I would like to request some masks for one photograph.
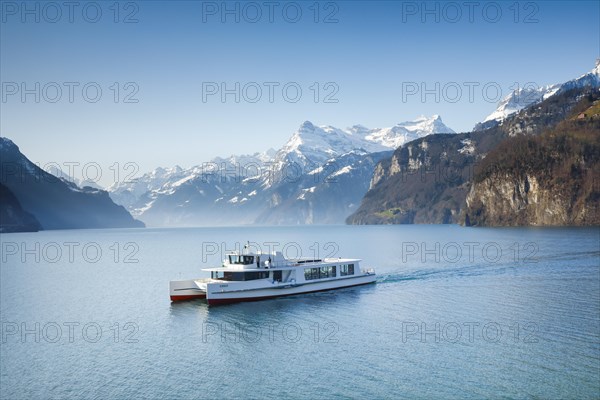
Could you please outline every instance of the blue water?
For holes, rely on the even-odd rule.
[[[304,227],[264,227],[63,231],[0,235],[2,250],[0,277],[2,340],[0,347],[0,399],[73,398],[268,398],[599,398],[600,392],[600,235],[597,229],[477,229],[449,226],[312,226]],[[266,250],[270,243],[290,255],[362,257],[364,267],[374,267],[379,276],[377,284],[330,292],[209,308],[203,301],[171,304],[168,294],[168,280],[203,277],[200,267],[219,265],[223,252],[249,240]]]

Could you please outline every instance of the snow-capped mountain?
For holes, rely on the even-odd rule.
[[[179,166],[168,168],[160,167],[139,177],[128,181],[115,183],[108,188],[113,201],[126,207],[134,215],[140,215],[149,208],[157,197],[161,195],[169,195],[175,193],[179,187],[196,180],[203,181],[217,180],[240,179],[246,178],[248,174],[254,176],[262,171],[265,164],[271,161],[275,153],[272,148],[263,153],[256,153],[252,155],[233,155],[227,158],[217,157],[209,161],[190,168],[184,169]]]
[[[277,153],[275,157],[275,162],[296,162],[303,166],[317,166],[332,158],[345,154],[353,150],[358,149],[371,153],[395,149],[409,141],[435,133],[456,133],[444,124],[438,114],[429,118],[422,116],[413,121],[402,122],[392,127],[370,129],[358,124],[344,130],[329,126],[317,127],[308,121],[304,122],[288,141]]]
[[[114,201],[125,206],[132,214],[151,225],[193,225],[235,223],[309,223],[323,221],[325,213],[319,211],[323,204],[339,204],[327,209],[337,211],[327,222],[342,222],[355,208],[366,190],[375,164],[385,151],[391,151],[408,141],[435,133],[455,133],[436,115],[397,124],[393,127],[371,129],[358,125],[345,129],[340,129],[330,126],[316,126],[306,120],[278,151],[272,149],[251,155],[220,157],[190,168],[159,168],[136,179],[111,186],[109,190]],[[294,209],[300,213],[298,217],[289,215]],[[324,199],[336,192],[330,200]],[[346,189],[340,188],[342,180]],[[269,217],[270,211],[276,211]]]
[[[485,118],[483,122],[484,123],[491,121],[501,122],[508,116],[532,104],[538,103],[555,94],[561,86],[560,84],[555,84],[541,87],[530,87],[518,88],[505,97],[498,105],[497,109]]]
[[[395,149],[410,141],[432,134],[440,133],[449,134],[456,133],[445,125],[439,115],[434,115],[430,117],[421,116],[414,120],[400,123],[390,128],[384,128],[368,129],[360,125],[356,125],[349,130],[353,134],[362,135],[365,140],[383,145],[386,149]]]
[[[181,179],[185,176],[181,167],[177,166],[170,168],[165,168],[159,167],[152,171],[132,180],[121,182],[116,182],[107,189],[111,197],[116,203],[124,206],[129,209],[145,194],[160,189],[164,184]]]
[[[507,95],[498,105],[497,109],[485,118],[483,122],[477,124],[473,130],[476,131],[485,129],[496,125],[503,122],[509,116],[533,104],[537,104],[554,95],[571,89],[588,86],[595,87],[600,87],[600,64],[598,61],[595,68],[591,71],[577,78],[561,84],[556,84],[539,87],[527,87],[519,88]]]

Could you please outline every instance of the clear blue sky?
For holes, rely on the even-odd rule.
[[[447,125],[457,131],[469,130],[495,108],[497,86],[505,96],[513,85],[543,85],[566,81],[591,70],[600,54],[600,2],[476,2],[472,9],[463,2],[319,2],[277,2],[272,9],[264,1],[226,3],[232,13],[223,15],[223,2],[166,2],[156,1],[134,2],[84,2],[71,10],[61,2],[30,2],[24,7],[20,2],[2,2],[0,71],[2,91],[0,134],[14,140],[31,160],[38,162],[96,162],[103,166],[103,185],[113,181],[108,165],[134,161],[143,173],[158,166],[191,166],[218,156],[260,151],[281,146],[305,119],[319,125],[385,127],[423,115],[440,114]],[[234,95],[209,94],[214,83],[233,89],[240,82],[240,102],[236,104]],[[281,89],[288,83],[288,101],[295,97],[295,86],[303,90],[298,102],[287,101]],[[422,87],[435,91],[437,82],[439,98],[432,92],[421,98]],[[254,83],[261,87],[262,97],[257,102]],[[40,102],[36,104],[36,81],[39,85]],[[96,86],[103,92],[94,104]],[[23,85],[34,92],[21,96]],[[337,103],[324,102],[328,93]],[[138,103],[125,103],[127,94]],[[273,89],[273,102],[269,98],[269,84]],[[61,97],[57,99],[56,85],[61,87]],[[73,89],[73,102],[69,98],[69,86]],[[87,98],[81,89],[88,83]],[[314,81],[319,87],[317,102]],[[469,84],[474,89],[469,99]]]

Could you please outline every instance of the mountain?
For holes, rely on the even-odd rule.
[[[598,61],[596,67],[591,71],[577,78],[561,84],[555,84],[541,87],[524,85],[526,86],[516,89],[504,98],[498,105],[497,109],[485,118],[483,122],[479,123],[475,126],[474,131],[483,130],[492,127],[501,123],[509,116],[527,107],[541,102],[556,94],[569,90],[586,87],[596,87],[600,86],[600,64]]]
[[[467,196],[470,192],[473,182],[474,171],[498,145],[509,138],[523,136],[536,136],[553,129],[570,116],[586,96],[594,95],[598,90],[597,80],[590,79],[591,86],[580,86],[576,83],[570,90],[560,90],[540,103],[533,104],[505,118],[503,122],[485,130],[449,135],[433,135],[410,142],[395,151],[392,157],[381,161],[376,167],[369,189],[362,201],[358,210],[347,219],[347,223],[354,224],[446,223],[464,223]],[[560,152],[562,148],[558,147],[553,152]],[[505,148],[504,153],[511,154]]]
[[[171,168],[158,168],[138,178],[123,182],[117,182],[107,188],[111,197],[115,203],[119,204],[129,209],[135,205],[143,195],[150,191],[159,190],[161,186],[170,181],[179,181],[178,177],[183,175],[183,169],[178,166]]]
[[[23,210],[18,200],[10,190],[4,185],[0,183],[0,233],[19,232],[38,232],[41,228],[39,221],[31,214]]]
[[[95,182],[91,180],[87,179],[78,179],[69,175],[60,168],[54,165],[52,165],[47,168],[46,172],[50,173],[56,177],[66,181],[74,184],[81,188],[88,186],[92,188],[102,190],[103,188]]]
[[[253,190],[260,189],[258,181],[270,171],[269,165],[276,151],[269,150],[264,153],[257,153],[253,155],[232,156],[227,158],[218,157],[188,169],[179,167],[169,168],[159,168],[138,178],[109,187],[111,198],[117,203],[127,207],[134,216],[143,218],[148,224],[156,226],[168,226],[173,225],[182,226],[215,225],[231,223],[250,223],[252,218],[251,211],[241,215],[235,213],[239,206],[254,196]],[[231,205],[229,212],[224,212],[223,203]],[[247,198],[243,201],[245,192]],[[238,196],[241,201],[238,205]]]
[[[422,116],[414,121],[400,123],[390,128],[381,128],[369,129],[359,124],[344,130],[329,126],[317,127],[308,121],[304,122],[283,147],[275,155],[275,163],[281,162],[285,163],[294,162],[303,167],[310,166],[318,166],[331,159],[357,149],[370,153],[385,151],[397,148],[408,141],[434,133],[445,133],[450,134],[455,132],[443,123],[440,116],[435,115],[430,118]]]
[[[521,135],[509,138],[488,154],[475,171],[474,179],[466,199],[464,224],[471,226],[483,226],[600,225],[600,129],[600,92],[594,91],[581,99],[569,118],[538,136]]]
[[[335,224],[343,223],[346,217],[357,209],[362,198],[368,189],[369,182],[375,166],[382,158],[389,157],[392,151],[370,153],[362,150],[354,150],[329,160],[322,165],[296,179],[282,182],[267,193],[269,207],[264,209],[254,221],[259,224],[289,225],[302,224]]]
[[[75,184],[56,177],[41,169],[24,156],[12,141],[0,136],[0,152],[1,166],[0,183],[9,189],[25,211],[35,216],[43,229],[111,228],[116,227],[144,227],[143,223],[132,218],[126,209],[113,203],[107,192],[89,187],[80,188]]]
[[[154,226],[188,225],[283,224],[343,223],[346,217],[355,210],[367,189],[375,164],[387,153],[409,140],[435,133],[454,133],[437,115],[430,118],[421,117],[414,121],[400,123],[390,128],[371,129],[358,125],[345,129],[340,129],[330,126],[316,126],[308,121],[304,122],[281,148],[251,155],[217,158],[188,169],[158,169],[131,181],[112,186],[108,189],[114,201],[127,207],[133,215]]]

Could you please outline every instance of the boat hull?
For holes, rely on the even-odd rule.
[[[313,282],[297,285],[288,285],[282,284],[278,287],[235,291],[210,291],[210,284],[207,292],[206,299],[209,305],[220,305],[241,302],[259,301],[281,297],[319,292],[364,285],[373,283],[377,280],[375,274],[366,274],[345,279],[338,279],[327,281]]]
[[[197,299],[206,299],[206,290],[202,288],[202,285],[195,280],[187,280],[183,281],[170,281],[170,298],[172,302],[179,301],[183,301]]]

